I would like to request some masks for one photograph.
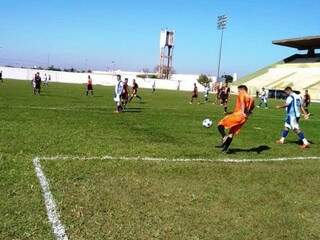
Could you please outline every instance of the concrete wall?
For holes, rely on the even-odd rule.
[[[71,83],[78,84],[83,84],[87,82],[88,75],[90,75],[93,81],[94,85],[98,84],[106,86],[114,86],[116,83],[116,74],[120,74],[124,78],[129,78],[129,83],[130,85],[135,78],[140,88],[151,88],[155,81],[156,89],[177,90],[179,85],[181,91],[193,91],[193,84],[196,83],[199,75],[190,75],[176,74],[172,76],[171,80],[153,79],[144,79],[135,77],[141,72],[126,72],[122,71],[110,72],[101,72],[97,71],[89,74],[87,73],[75,73],[52,71],[42,70],[28,69],[16,68],[0,67],[3,72],[3,78],[15,79],[20,80],[29,80],[31,81],[35,73],[39,72],[41,77],[43,78],[45,74],[51,75],[51,82]],[[204,91],[203,87],[197,83],[199,91]],[[215,81],[216,77],[211,77]]]

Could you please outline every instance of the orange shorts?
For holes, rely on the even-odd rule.
[[[239,134],[241,127],[246,123],[247,119],[241,112],[236,112],[234,113],[229,115],[225,117],[220,121],[218,125],[222,125],[223,126],[227,129],[230,129],[230,133],[234,134],[235,135]]]

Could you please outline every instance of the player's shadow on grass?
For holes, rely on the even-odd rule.
[[[255,153],[260,154],[265,151],[267,151],[271,149],[270,147],[265,145],[261,145],[261,146],[248,149],[246,149],[230,148],[227,153],[230,154],[235,154],[240,152]]]

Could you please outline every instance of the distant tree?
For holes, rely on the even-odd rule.
[[[169,68],[165,66],[164,65],[162,74],[165,76],[168,74],[169,76],[176,73],[175,69],[173,67],[169,67]],[[154,71],[158,73],[159,75],[160,73],[160,65],[157,65],[154,69]]]
[[[223,75],[222,78],[224,79],[225,83],[232,83],[233,81],[233,76],[229,75]]]
[[[143,68],[142,71],[142,72],[146,74],[150,72],[151,71],[147,68]]]
[[[79,72],[77,69],[73,68],[66,68],[62,71],[67,72]]]
[[[54,65],[52,65],[48,67],[47,70],[54,71],[61,71],[61,69],[59,68],[54,67]]]
[[[212,81],[213,80],[206,75],[205,74],[201,74],[197,80],[199,84],[202,84],[200,85],[205,86],[211,83]]]

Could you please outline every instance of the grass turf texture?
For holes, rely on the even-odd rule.
[[[66,226],[70,239],[243,239],[318,239],[320,226],[319,161],[246,164],[166,163],[102,161],[97,159],[90,161],[73,161],[43,162],[43,166],[52,187],[53,194],[57,201],[62,221]],[[39,185],[31,161],[34,156],[70,155],[95,156],[103,155],[178,158],[234,159],[309,156],[319,156],[319,123],[320,105],[312,104],[311,111],[315,115],[308,121],[302,121],[301,125],[308,138],[314,142],[310,150],[301,151],[296,143],[296,137],[291,134],[286,145],[280,147],[274,143],[283,125],[283,111],[274,109],[276,102],[270,101],[270,110],[256,109],[252,117],[232,145],[230,154],[223,154],[213,146],[219,143],[219,136],[215,128],[205,130],[201,125],[202,119],[209,117],[216,123],[223,115],[221,106],[209,104],[189,105],[190,93],[168,91],[158,91],[154,94],[147,90],[140,90],[143,101],[134,100],[125,114],[114,115],[113,88],[95,86],[95,97],[85,97],[84,86],[67,84],[52,84],[47,88],[43,88],[43,95],[33,97],[30,82],[8,80],[0,86],[0,106],[1,110],[0,145],[1,156],[0,165],[0,221],[0,239],[52,239],[51,230],[47,220]]]

